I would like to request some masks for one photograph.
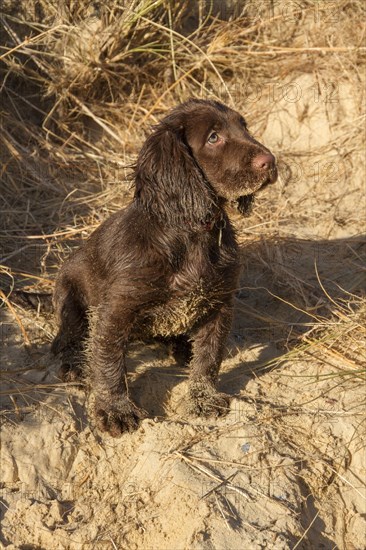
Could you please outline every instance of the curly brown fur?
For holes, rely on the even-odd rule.
[[[249,134],[244,120],[238,113],[215,101],[191,100],[176,108],[155,127],[142,148],[135,167],[135,193],[133,203],[113,215],[94,232],[84,246],[74,253],[62,266],[56,283],[54,302],[60,329],[52,349],[62,355],[62,374],[68,378],[78,375],[82,355],[80,343],[89,335],[88,311],[93,307],[96,314],[89,340],[88,360],[90,367],[90,380],[95,399],[95,418],[100,429],[114,436],[135,429],[144,415],[129,398],[126,380],[125,357],[128,344],[134,338],[153,337],[175,340],[177,354],[183,352],[184,359],[190,361],[189,409],[196,414],[220,414],[227,410],[228,398],[215,389],[232,317],[233,299],[239,273],[238,250],[234,231],[224,207],[229,201],[238,200],[239,209],[245,212],[251,204],[253,194],[277,178],[274,156]],[[75,350],[74,360],[70,360],[70,350]]]

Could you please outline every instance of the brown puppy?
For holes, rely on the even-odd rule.
[[[132,203],[112,216],[95,231],[84,245],[63,264],[56,283],[54,302],[60,329],[51,349],[62,354],[61,377],[67,381],[82,375],[82,347],[89,334],[90,381],[95,397],[95,416],[98,428],[118,437],[123,431],[136,429],[143,414],[127,396],[125,359],[128,343],[135,338],[153,337],[171,339],[186,343],[185,355],[190,358],[190,380],[188,400],[190,411],[199,415],[221,414],[227,410],[228,397],[216,391],[216,384],[232,317],[233,299],[238,277],[238,249],[234,232],[225,210],[226,201],[237,199],[240,211],[246,211],[253,194],[267,184],[276,181],[277,173],[274,156],[249,134],[243,116],[216,101],[190,100],[176,108],[157,125],[142,147],[135,168],[135,195]],[[94,312],[93,330],[89,333],[89,313],[92,308]]]

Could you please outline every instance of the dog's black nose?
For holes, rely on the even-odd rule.
[[[260,153],[254,157],[252,161],[252,165],[253,169],[258,170],[262,172],[266,172],[274,169],[275,167],[275,157],[270,153]]]

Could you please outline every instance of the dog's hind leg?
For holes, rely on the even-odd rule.
[[[170,348],[172,354],[174,358],[178,365],[186,367],[189,365],[192,358],[192,345],[187,335],[181,335],[167,339],[167,342]]]
[[[59,371],[59,375],[62,380],[67,382],[81,379],[84,361],[84,356],[83,351],[88,329],[88,325],[86,305],[83,299],[80,289],[65,275],[61,273],[57,281],[54,296],[54,305],[59,325],[59,329],[51,347],[51,351],[55,354],[61,354],[61,366]]]

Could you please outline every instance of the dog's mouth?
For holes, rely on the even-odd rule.
[[[277,168],[275,167],[270,170],[267,173],[263,179],[262,182],[258,182],[256,189],[254,189],[250,195],[252,195],[256,194],[264,189],[268,186],[276,182],[278,175]]]
[[[278,168],[274,167],[268,173],[266,178],[260,187],[261,190],[271,184],[275,183],[277,181],[278,173],[277,169]]]
[[[278,175],[276,166],[268,172],[267,176],[263,182],[258,187],[255,192],[245,195],[241,196],[237,199],[236,199],[238,211],[244,216],[249,216],[251,213],[254,205],[255,195],[260,191],[264,189],[268,186],[276,182]]]

